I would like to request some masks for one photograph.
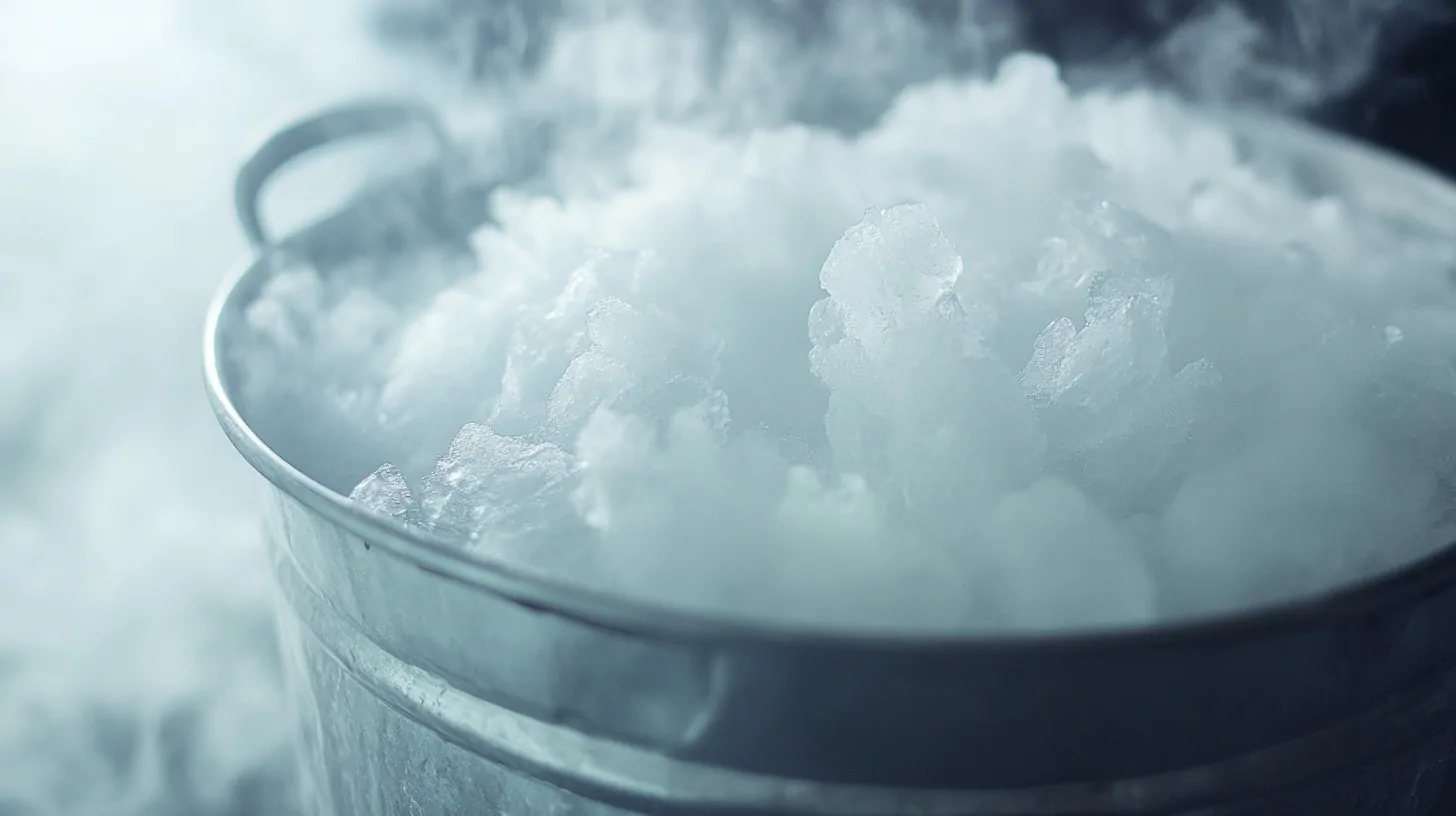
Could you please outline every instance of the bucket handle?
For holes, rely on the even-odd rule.
[[[403,99],[356,101],[325,109],[295,122],[276,132],[261,144],[243,164],[238,173],[234,188],[236,214],[246,239],[255,250],[263,251],[272,244],[261,220],[259,198],[263,189],[277,171],[300,155],[335,142],[364,136],[417,128],[427,129],[443,155],[453,155],[454,149],[445,127],[433,109],[420,101]]]

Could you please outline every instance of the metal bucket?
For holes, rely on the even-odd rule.
[[[271,483],[272,552],[282,599],[279,618],[291,663],[312,813],[336,816],[423,814],[752,814],[1026,816],[1036,814],[1263,814],[1289,816],[1456,814],[1456,548],[1391,574],[1309,600],[1206,621],[1129,631],[1026,637],[941,638],[862,635],[777,627],[691,615],[527,576],[361,511],[341,494],[377,462],[296,423],[247,415],[236,398],[239,375],[227,349],[278,250],[306,254],[322,267],[389,248],[423,228],[442,244],[458,243],[487,216],[488,185],[463,180],[448,159],[369,190],[339,212],[274,245],[259,224],[257,194],[272,172],[306,149],[372,131],[423,124],[449,149],[445,129],[420,105],[371,102],[327,111],[278,133],[245,166],[237,183],[240,218],[260,257],[231,277],[210,314],[205,347],[207,386],[222,426],[243,456]],[[1428,232],[1456,224],[1456,188],[1396,158],[1297,124],[1254,118],[1232,120],[1250,156],[1278,158],[1309,185],[1371,204]]]

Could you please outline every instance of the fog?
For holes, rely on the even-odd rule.
[[[426,88],[463,119],[478,111],[454,86],[475,61],[469,45],[442,62],[406,49],[383,49],[367,4],[345,0],[134,0],[119,4],[98,0],[0,1],[0,12],[0,499],[0,815],[288,814],[292,762],[272,641],[269,582],[256,515],[261,486],[216,430],[200,388],[199,353],[202,313],[224,271],[247,256],[229,212],[231,176],[250,143],[288,116],[356,93]],[[799,59],[784,39],[757,39],[751,26],[744,42],[766,44],[729,68],[743,83],[641,82],[682,67],[671,47],[641,60],[609,60],[632,27],[601,28],[577,62],[558,60],[536,91],[651,115],[715,113],[718,126],[769,113],[742,101],[774,88],[784,95],[771,116],[812,115],[801,103],[817,87],[888,87],[957,63],[893,44],[916,41],[914,26],[872,42],[847,39],[866,28],[850,19],[811,70],[782,73]],[[1214,101],[1246,97],[1297,109],[1358,83],[1372,60],[1371,23],[1393,14],[1394,2],[1365,0],[1330,16],[1324,4],[1299,3],[1305,33],[1287,43],[1234,11],[1120,62],[1142,77],[1156,62],[1182,85]],[[1021,33],[1019,20],[989,12],[989,23],[942,47],[949,53],[974,40],[967,64],[986,61]],[[294,196],[278,205],[296,214],[326,203],[327,196]],[[867,48],[882,58],[877,70],[854,58]],[[695,31],[700,16],[685,12],[681,25]]]
[[[222,273],[245,256],[228,208],[231,173],[262,124],[367,87],[387,87],[385,62],[350,32],[361,30],[355,11],[342,3],[272,1],[226,5],[198,0],[64,1],[42,4],[6,3],[0,33],[0,190],[0,248],[0,593],[0,811],[7,814],[286,813],[281,784],[290,775],[268,609],[269,587],[255,514],[258,486],[216,429],[200,390],[198,352],[203,311]],[[316,31],[334,30],[322,49]]]

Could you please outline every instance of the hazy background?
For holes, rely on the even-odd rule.
[[[1280,3],[1142,2],[915,2],[712,0],[589,3],[561,0],[0,0],[0,816],[162,814],[287,816],[290,764],[271,637],[269,586],[254,512],[261,488],[214,427],[199,384],[201,314],[223,272],[247,256],[229,211],[231,176],[250,143],[293,114],[363,91],[408,90],[427,95],[460,119],[514,106],[570,109],[587,117],[670,116],[727,128],[797,118],[853,129],[871,120],[900,86],[938,72],[982,70],[1018,43],[1054,54],[1080,82],[1162,82],[1213,104],[1257,104],[1311,116],[1454,171],[1452,92],[1448,5],[1390,0],[1292,0]],[[302,212],[328,198],[283,192],[283,209]]]

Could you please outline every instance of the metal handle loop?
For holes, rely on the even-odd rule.
[[[235,184],[235,210],[245,237],[256,250],[264,250],[271,243],[261,221],[259,198],[264,187],[276,172],[299,155],[334,142],[364,136],[421,127],[428,130],[444,156],[453,155],[454,149],[448,133],[435,111],[421,101],[397,100],[361,100],[326,109],[293,123],[272,135],[258,147],[239,169]]]

